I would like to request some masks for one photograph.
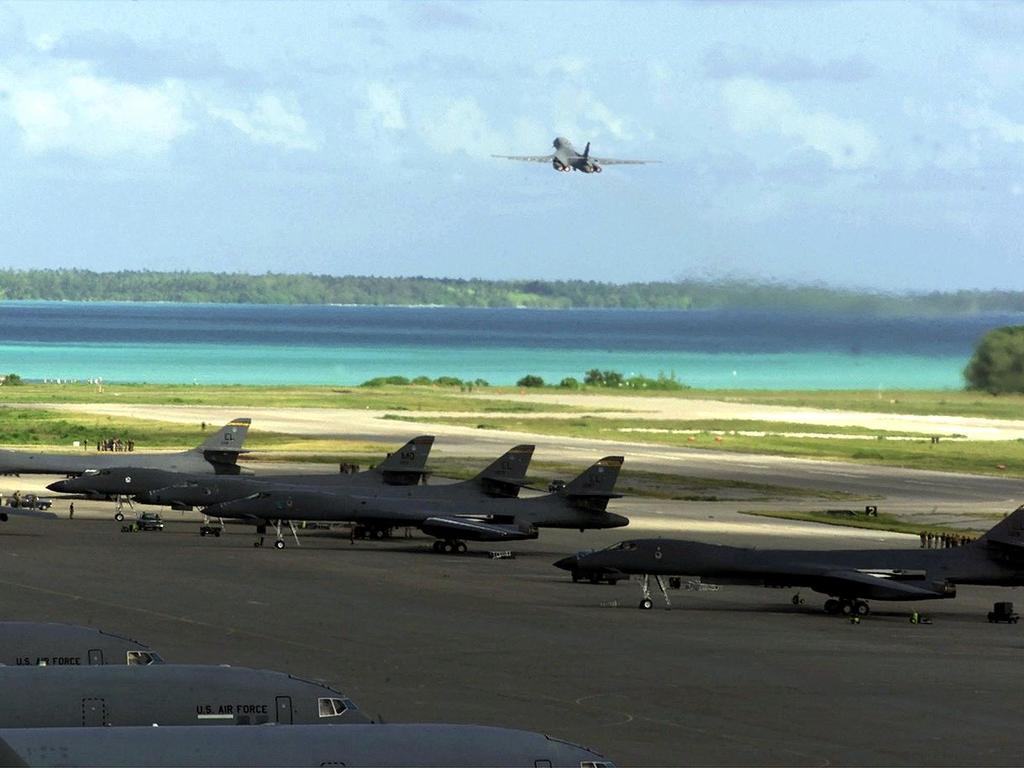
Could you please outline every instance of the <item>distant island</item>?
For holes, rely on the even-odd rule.
[[[982,312],[1024,312],[1024,291],[968,291],[898,294],[806,285],[787,285],[736,280],[709,281],[685,280],[621,284],[578,280],[498,280],[410,277],[339,276],[305,274],[123,271],[106,272],[72,269],[10,270],[0,270],[0,300],[101,301],[159,301],[197,303],[316,304],[476,307],[674,309],[685,310],[724,308],[777,309],[884,314],[958,314]]]

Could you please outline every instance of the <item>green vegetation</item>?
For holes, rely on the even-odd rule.
[[[5,376],[0,376],[0,384],[7,386],[20,386],[24,384],[24,382],[20,375],[16,373],[10,373]]]
[[[305,407],[328,408],[348,408],[393,411],[427,411],[484,413],[495,412],[560,412],[578,410],[564,405],[518,401],[511,397],[488,397],[470,396],[458,386],[417,385],[399,386],[385,385],[361,388],[340,388],[313,386],[250,386],[236,385],[216,386],[127,384],[96,386],[80,382],[76,384],[26,384],[16,389],[0,388],[0,403],[37,404],[91,403],[215,406],[246,408]],[[518,390],[492,390],[498,394],[510,395]]]
[[[735,280],[658,282],[618,284],[579,280],[563,281],[517,280],[502,281],[413,277],[403,278],[270,273],[259,275],[235,273],[124,271],[109,273],[75,269],[37,270],[0,270],[0,300],[163,301],[274,304],[432,305],[444,306],[568,308],[693,309],[732,307],[750,309],[786,308],[818,311],[899,314],[952,314],[985,311],[1024,311],[1024,292],[1002,291],[971,291],[902,295],[828,288],[817,286],[791,286]]]
[[[1009,393],[1024,393],[1024,326],[1008,326],[992,330],[984,336],[964,372],[970,389],[986,391],[993,395]]]
[[[819,523],[833,525],[917,535],[923,532],[929,532],[933,534],[979,535],[996,523],[1000,516],[993,516],[990,523],[981,528],[964,528],[915,522],[904,518],[880,513],[875,516],[860,514],[850,516],[830,514],[826,511],[763,511],[741,510],[742,514],[780,519]]]
[[[526,387],[535,388],[544,386],[544,381],[542,377],[534,375],[527,375],[517,380],[516,385],[520,387]]]

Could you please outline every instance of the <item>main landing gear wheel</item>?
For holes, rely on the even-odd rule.
[[[125,518],[124,514],[119,511],[115,513],[114,518],[117,522],[122,522]]]
[[[825,601],[824,608],[825,612],[830,615],[841,615],[849,617],[855,616],[860,617],[869,615],[870,611],[870,606],[866,601],[862,600],[839,599],[831,598]]]
[[[467,545],[464,541],[458,540],[450,540],[442,541],[438,540],[433,543],[433,551],[440,553],[458,554],[465,553],[468,549]]]
[[[283,539],[279,539],[275,541],[274,545],[276,549],[281,550],[285,548],[285,543]]]
[[[648,598],[643,598],[638,605],[641,610],[648,610],[652,609],[653,605],[652,599]]]

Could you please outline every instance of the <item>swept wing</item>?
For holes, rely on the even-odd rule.
[[[542,163],[548,163],[552,162],[555,156],[551,154],[543,156],[518,156],[496,155],[491,155],[491,157],[503,159]]]

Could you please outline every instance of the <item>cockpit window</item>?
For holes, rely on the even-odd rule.
[[[159,664],[164,663],[162,659],[157,653],[149,651],[127,651],[127,665],[146,665]]]
[[[318,710],[320,718],[335,717],[343,715],[352,703],[348,699],[327,698],[318,698]]]
[[[621,542],[605,549],[605,551],[611,552],[616,551],[632,551],[637,549],[637,544],[634,542]]]

